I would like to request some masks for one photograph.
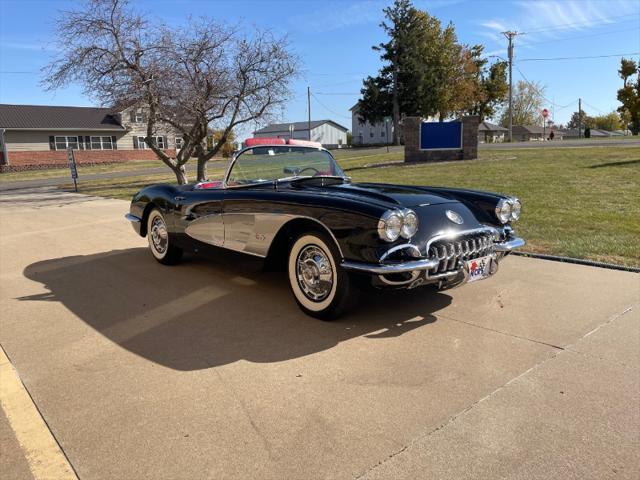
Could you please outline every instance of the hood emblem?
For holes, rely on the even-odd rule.
[[[462,224],[464,221],[460,214],[451,210],[446,210],[446,215],[449,220],[457,224]]]

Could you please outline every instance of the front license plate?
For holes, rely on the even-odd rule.
[[[468,260],[466,266],[469,276],[468,282],[470,282],[487,278],[490,274],[492,258],[491,256],[484,256],[476,259]]]

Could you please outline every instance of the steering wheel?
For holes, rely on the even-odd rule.
[[[314,174],[314,176],[320,173],[320,171],[313,167],[306,167],[298,171],[298,174],[300,174],[305,171],[308,170],[313,170]]]

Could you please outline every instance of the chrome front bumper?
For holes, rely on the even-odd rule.
[[[439,259],[420,259],[399,263],[380,263],[376,264],[345,261],[341,264],[342,268],[349,270],[374,274],[379,275],[384,275],[398,273],[404,273],[435,269],[439,264]],[[493,243],[495,253],[506,254],[525,245],[525,241],[521,238],[517,237],[513,237],[506,241]],[[457,272],[448,272],[449,273],[445,274],[449,276]]]
[[[504,242],[494,243],[494,250],[497,252],[510,252],[515,249],[521,247],[525,245],[524,239],[517,237],[516,237]]]
[[[376,274],[386,274],[403,273],[424,270],[429,270],[436,267],[439,263],[438,260],[432,259],[424,259],[418,260],[394,264],[371,264],[345,261],[340,265],[345,269]]]

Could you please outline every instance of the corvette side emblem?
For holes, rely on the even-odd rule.
[[[446,210],[446,215],[448,219],[457,224],[461,224],[463,223],[463,219],[458,213],[451,210]]]

